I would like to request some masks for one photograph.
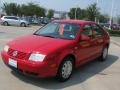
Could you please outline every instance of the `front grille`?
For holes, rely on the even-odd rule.
[[[26,53],[18,51],[17,55],[15,57],[13,54],[14,51],[17,51],[10,48],[8,51],[8,55],[9,55],[16,58],[25,60],[29,58],[30,54],[28,53]]]

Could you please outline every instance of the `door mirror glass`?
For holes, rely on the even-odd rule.
[[[83,41],[89,41],[90,39],[90,37],[88,36],[82,36],[81,39]]]

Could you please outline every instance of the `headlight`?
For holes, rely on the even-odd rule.
[[[6,45],[3,50],[6,52],[8,52],[9,48],[9,47],[10,46]]]
[[[43,62],[44,59],[46,55],[34,53],[30,55],[29,60],[39,62]]]

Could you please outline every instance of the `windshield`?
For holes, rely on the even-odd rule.
[[[67,39],[71,39],[71,40],[75,39],[75,38],[77,34],[80,29],[80,25],[78,24],[63,23],[56,22],[52,22],[47,25],[41,28],[41,29],[34,33],[34,35],[38,35],[46,37],[57,38]]]

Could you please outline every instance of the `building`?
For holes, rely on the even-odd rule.
[[[0,17],[4,16],[5,15],[7,14],[5,12],[1,12],[0,10]]]
[[[68,12],[60,11],[54,11],[54,18],[65,19],[69,19],[68,14]]]

